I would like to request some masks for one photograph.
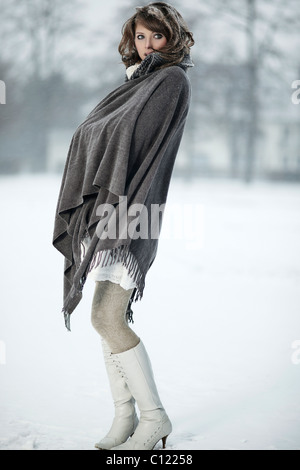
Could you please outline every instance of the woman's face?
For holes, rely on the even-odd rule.
[[[139,22],[136,24],[135,35],[135,45],[139,56],[141,60],[144,60],[146,56],[153,52],[154,49],[159,50],[164,47],[167,43],[167,39],[162,33],[154,32],[148,29]]]

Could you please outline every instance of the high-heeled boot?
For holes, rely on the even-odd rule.
[[[113,354],[112,357],[125,379],[132,395],[135,399],[140,411],[140,421],[132,437],[123,444],[111,448],[111,450],[152,450],[161,438],[163,447],[165,449],[166,440],[172,429],[172,425],[168,417],[160,400],[154,379],[153,372],[150,360],[143,343],[141,340],[137,346],[127,351],[117,354]]]
[[[138,424],[138,419],[135,408],[135,400],[133,397],[119,368],[117,368],[107,343],[102,339],[102,347],[104,359],[115,409],[115,416],[111,427],[108,433],[102,440],[95,444],[95,447],[101,450],[108,450],[125,442],[134,432]]]

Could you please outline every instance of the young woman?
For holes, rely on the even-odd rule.
[[[146,275],[156,256],[163,212],[175,159],[182,136],[190,101],[190,84],[186,72],[193,64],[190,57],[190,48],[194,43],[192,34],[178,11],[169,4],[157,2],[136,9],[136,13],[124,24],[119,49],[126,71],[125,83],[112,92],[98,104],[76,131],[72,139],[61,185],[55,221],[53,244],[65,256],[64,279],[64,311],[66,326],[70,329],[70,316],[80,301],[84,284],[88,276],[95,280],[95,290],[92,308],[92,323],[102,340],[103,354],[115,408],[115,415],[110,431],[95,447],[101,449],[124,450],[152,450],[161,438],[164,446],[173,427],[159,397],[149,358],[143,343],[128,324],[132,316],[131,303],[142,298]],[[139,410],[138,420],[135,404]]]

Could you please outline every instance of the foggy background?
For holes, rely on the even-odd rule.
[[[195,67],[189,71],[193,91],[191,108],[180,152],[176,162],[174,175],[187,178],[220,176],[250,181],[255,179],[300,181],[300,107],[292,102],[292,82],[300,78],[299,48],[300,44],[300,5],[298,0],[213,0],[209,2],[187,0],[183,2],[174,1],[173,5],[182,13],[195,37],[195,46],[191,49]],[[102,1],[58,0],[1,0],[0,59],[0,79],[6,83],[6,104],[0,107],[0,174],[50,172],[61,174],[71,137],[76,127],[103,97],[124,81],[125,71],[117,49],[121,36],[121,28],[125,20],[134,13],[136,2],[125,0]],[[140,6],[149,2],[141,1]]]
[[[175,428],[167,441],[167,449],[237,449],[300,450],[300,153],[300,92],[291,85],[300,78],[300,0],[183,0],[170,2],[178,9],[194,33],[195,45],[191,50],[195,67],[187,71],[192,84],[192,101],[183,139],[176,161],[166,207],[157,257],[147,276],[143,300],[133,305],[135,331],[143,340],[149,353],[162,400]],[[123,23],[146,1],[108,0],[0,0],[0,103],[0,129],[0,212],[1,216],[0,333],[0,449],[92,450],[95,443],[107,433],[112,421],[113,407],[98,335],[89,322],[94,283],[86,281],[83,298],[71,319],[72,333],[66,331],[61,313],[63,292],[63,258],[52,245],[54,214],[69,144],[76,128],[106,95],[125,81],[125,70],[117,50]],[[175,214],[172,226],[167,214]]]

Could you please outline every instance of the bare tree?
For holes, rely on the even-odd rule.
[[[72,55],[76,54],[76,47],[78,43],[78,38],[82,33],[82,25],[79,20],[81,7],[78,0],[27,0],[21,2],[17,0],[0,0],[1,22],[1,53],[4,58],[7,56],[14,57],[14,61],[18,66],[22,65],[23,77],[34,76],[45,77],[62,70],[65,66],[70,67]]]
[[[284,70],[288,67],[297,67],[295,61],[297,48],[294,39],[299,38],[300,22],[300,6],[298,1],[292,0],[287,3],[283,0],[243,0],[243,2],[236,0],[228,0],[226,3],[216,0],[219,15],[235,30],[244,31],[245,35],[245,60],[248,72],[246,94],[246,104],[247,108],[245,149],[244,176],[246,182],[253,180],[256,155],[256,146],[259,128],[260,112],[262,106],[266,106],[267,102],[263,102],[262,91],[265,87],[262,81],[268,73],[272,81],[268,86],[273,86],[277,80],[282,88],[284,81]],[[273,59],[273,65],[270,67],[270,59]]]
[[[79,4],[78,0],[25,0],[21,2],[17,0],[0,0],[1,21],[3,27],[0,34],[2,60],[13,60],[14,98],[18,95],[19,103],[19,111],[17,115],[10,114],[11,127],[14,128],[14,123],[18,120],[18,141],[23,143],[19,166],[34,171],[44,171],[46,167],[47,149],[47,138],[49,130],[60,116],[58,112],[56,97],[57,93],[62,99],[61,105],[66,102],[69,92],[66,82],[66,76],[72,66],[72,60],[76,54],[77,39],[80,35],[81,26],[78,20]],[[80,104],[80,96],[70,105],[70,119],[76,112],[74,104]],[[6,106],[6,114],[13,113],[14,109],[9,102]],[[6,152],[12,153],[13,141],[10,146],[6,146]],[[12,82],[8,82],[7,86],[10,91]],[[17,158],[14,150],[14,160]],[[77,56],[77,68],[79,61]],[[5,154],[4,159],[9,158]],[[60,93],[63,88],[64,94]]]

